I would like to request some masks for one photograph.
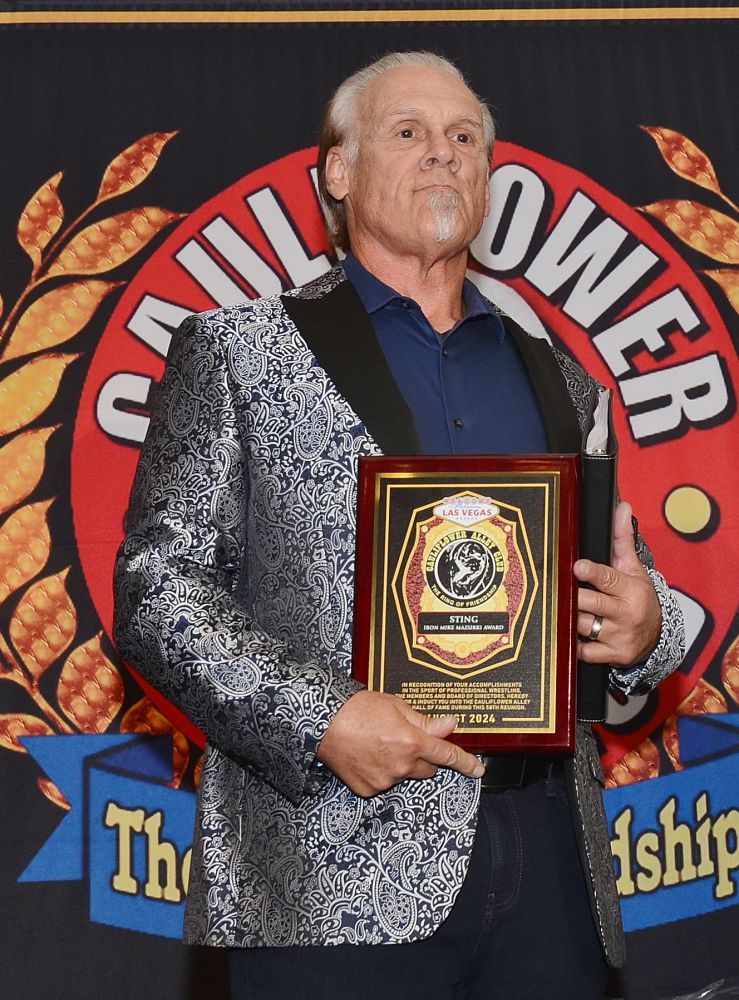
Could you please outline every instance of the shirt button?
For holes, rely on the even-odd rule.
[[[456,429],[462,429],[464,425],[463,421],[460,417],[456,417],[453,422]]]
[[[406,300],[402,299],[404,300],[401,300],[401,306],[406,309],[410,309],[410,303]]]
[[[446,358],[447,358],[449,353],[447,348],[445,347],[444,347],[441,352],[443,357]]]

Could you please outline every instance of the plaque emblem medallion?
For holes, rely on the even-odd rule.
[[[466,491],[414,509],[392,580],[392,588],[409,660],[449,676],[467,677],[490,671],[514,658],[539,583],[521,510],[487,497]]]

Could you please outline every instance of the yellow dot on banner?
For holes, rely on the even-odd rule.
[[[461,659],[466,659],[470,654],[471,649],[469,643],[465,642],[460,642],[455,645],[455,652],[457,656]]]
[[[699,533],[707,527],[712,517],[713,507],[711,498],[702,490],[694,486],[681,486],[672,490],[666,499],[664,508],[666,520],[674,530],[683,535],[690,535]]]

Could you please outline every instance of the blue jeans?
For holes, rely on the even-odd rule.
[[[432,937],[412,944],[232,950],[229,957],[232,1000],[603,1000],[607,969],[591,913],[562,774],[557,771],[525,788],[483,793],[478,831],[467,877],[449,917]]]

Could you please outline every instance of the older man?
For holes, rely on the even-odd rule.
[[[349,78],[334,95],[323,126],[318,178],[331,236],[349,254],[344,264],[302,290],[188,319],[175,338],[134,486],[127,535],[117,563],[117,639],[124,656],[193,718],[207,736],[186,922],[187,941],[230,947],[233,997],[372,1000],[513,998],[585,1000],[603,995],[607,964],[620,964],[623,945],[600,795],[601,770],[591,733],[581,725],[574,758],[517,758],[516,769],[492,757],[486,765],[448,741],[455,719],[429,721],[392,696],[365,691],[350,678],[356,466],[359,455],[575,451],[595,383],[575,363],[526,335],[498,313],[466,279],[467,249],[488,210],[493,120],[452,64],[426,52],[389,55]],[[623,691],[645,691],[673,669],[681,656],[682,624],[678,610],[622,504],[616,516],[613,568],[579,560],[578,632],[598,640],[578,645],[578,656],[593,664],[611,664],[611,683]]]

